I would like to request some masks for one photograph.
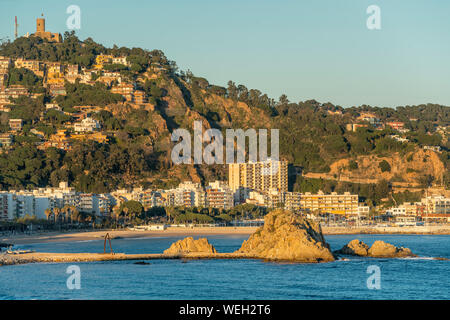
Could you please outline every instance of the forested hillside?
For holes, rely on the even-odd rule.
[[[292,102],[284,95],[275,100],[256,89],[249,89],[230,80],[225,88],[209,83],[207,79],[196,76],[189,71],[182,71],[159,50],[152,51],[136,48],[106,48],[89,38],[81,42],[73,33],[65,33],[63,43],[50,43],[39,38],[20,38],[12,42],[4,42],[0,48],[0,55],[15,58],[76,64],[87,70],[93,67],[97,55],[126,56],[130,65],[113,64],[105,65],[103,71],[117,72],[127,81],[131,82],[148,96],[147,104],[127,103],[121,95],[113,93],[107,85],[95,81],[100,72],[92,77],[93,84],[65,82],[66,95],[52,96],[42,84],[42,79],[29,70],[13,68],[9,70],[8,85],[25,85],[37,98],[22,97],[13,101],[10,112],[0,113],[0,132],[9,132],[8,119],[24,119],[24,130],[15,136],[12,148],[0,154],[0,188],[5,189],[33,188],[40,186],[57,185],[59,181],[66,180],[80,191],[103,193],[117,188],[142,185],[151,188],[171,187],[186,179],[202,182],[227,178],[226,168],[220,165],[174,166],[170,159],[171,142],[170,133],[177,128],[193,129],[193,120],[202,120],[205,128],[280,128],[280,153],[292,164],[290,181],[291,189],[306,191],[324,187],[329,191],[345,189],[355,191],[356,186],[323,181],[319,182],[301,177],[298,173],[328,173],[335,178],[338,171],[370,178],[365,170],[358,171],[358,167],[368,164],[367,156],[371,156],[369,165],[375,167],[370,173],[376,180],[385,172],[383,183],[397,181],[414,182],[424,186],[428,184],[450,184],[450,146],[447,135],[437,131],[450,125],[450,107],[432,104],[400,107],[395,109],[364,106],[346,108],[313,100]],[[92,117],[100,122],[103,132],[109,136],[108,142],[77,141],[69,152],[54,148],[41,149],[37,147],[39,139],[32,129],[42,132],[48,137],[72,124],[76,106],[97,106],[102,109]],[[389,127],[379,130],[369,124],[354,131],[347,130],[345,125],[356,122],[362,113],[372,113],[383,122],[400,120],[409,131],[403,134],[408,142],[400,142],[389,137],[399,133]],[[421,161],[426,162],[429,158],[433,168],[428,170],[427,165],[405,166],[404,170],[395,166],[395,174],[388,174],[398,161],[406,163]],[[421,159],[410,158],[425,146],[441,146],[441,153],[426,151]],[[46,110],[45,103],[57,103],[63,111]],[[346,168],[337,166],[344,158]]]

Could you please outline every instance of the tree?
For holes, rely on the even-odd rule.
[[[358,169],[358,164],[355,160],[351,160],[349,163],[349,168],[350,170],[354,170]]]
[[[391,171],[391,167],[389,163],[385,160],[382,160],[379,164],[379,168],[380,168],[382,172],[389,172]]]
[[[111,219],[112,217],[115,221],[115,228],[117,229],[118,224],[118,220],[120,216],[120,208],[119,206],[115,206],[113,209],[112,213],[111,214]]]
[[[73,223],[73,221],[80,222],[81,220],[81,216],[80,212],[75,208],[77,207],[72,206],[71,209],[71,219]]]
[[[51,217],[52,211],[52,210],[48,208],[47,209],[46,208],[44,212],[45,214],[48,222],[50,215]]]
[[[125,216],[129,218],[127,219],[130,221],[134,220],[135,218],[141,215],[143,211],[143,207],[141,203],[137,201],[131,200],[132,201],[127,201],[121,204],[121,211],[125,213]]]

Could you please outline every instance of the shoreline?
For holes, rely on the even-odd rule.
[[[76,231],[72,230],[65,232],[46,232],[29,234],[20,234],[10,237],[4,237],[0,238],[0,242],[9,243],[16,245],[38,243],[65,242],[71,242],[95,240],[103,240],[107,232],[112,239],[152,238],[161,237],[177,237],[200,236],[233,235],[250,235],[256,231],[259,227],[198,227],[192,228],[170,227],[165,230],[138,231],[132,230],[122,230]],[[330,227],[324,226],[322,229],[324,235],[347,235],[368,234],[373,235],[380,234],[405,235],[409,234],[414,235],[450,235],[450,225],[442,225],[440,226],[395,227]]]
[[[204,227],[192,228],[170,227],[165,230],[138,231],[132,230],[118,230],[82,231],[77,231],[40,233],[29,235],[21,234],[11,237],[0,238],[0,242],[16,244],[48,243],[55,242],[71,242],[95,240],[103,240],[107,232],[112,240],[117,239],[149,238],[166,237],[177,237],[223,235],[250,235],[256,231],[258,227]]]

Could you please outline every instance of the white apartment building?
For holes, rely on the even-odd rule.
[[[325,194],[319,190],[318,194],[305,193],[301,197],[301,207],[308,212],[315,213],[324,213],[344,215],[358,215],[358,195],[353,195],[346,191],[344,194],[338,194],[334,192],[330,194]]]
[[[284,160],[277,161],[269,158],[265,161],[241,163],[233,163],[229,164],[229,174],[228,181],[230,189],[236,193],[236,202],[243,202],[248,196],[248,192],[253,191],[269,192],[273,190],[277,190],[280,192],[288,192],[288,162]]]
[[[210,182],[206,189],[206,201],[205,205],[208,207],[226,209],[231,209],[234,205],[234,193],[225,182],[220,181]]]
[[[121,57],[113,57],[112,59],[112,63],[115,64],[129,65],[129,62],[127,61],[127,57],[125,56]]]
[[[406,208],[402,206],[398,206],[400,207],[393,207],[387,210],[386,210],[385,214],[389,216],[395,216],[406,215]]]
[[[368,206],[358,206],[358,216],[368,216],[370,212],[370,207]]]
[[[41,188],[29,191],[13,191],[0,191],[0,220],[11,220],[22,217],[26,215],[35,216],[40,219],[46,219],[45,211],[48,209],[61,208],[65,206],[75,206],[80,212],[93,213],[98,216],[100,216],[108,214],[113,203],[112,197],[108,194],[93,194],[77,193],[73,188],[69,188],[66,182],[62,182],[58,187]]]
[[[189,181],[185,181],[178,186],[174,191],[174,202],[175,206],[196,207],[202,207],[206,206],[205,199],[205,192],[200,183],[194,183]]]
[[[74,131],[77,132],[93,132],[93,131],[101,129],[101,126],[99,122],[89,117],[87,117],[79,122],[74,124]]]
[[[284,196],[284,206],[286,210],[289,210],[293,212],[296,212],[302,209],[302,202],[301,204],[302,194],[299,192],[286,192]]]
[[[450,214],[450,198],[445,197],[441,195],[433,195],[422,199],[421,202],[425,207],[425,211],[432,214]]]

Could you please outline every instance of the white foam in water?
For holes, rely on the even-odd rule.
[[[405,258],[401,258],[399,259],[410,260],[433,260],[436,258],[432,257],[403,257]]]

